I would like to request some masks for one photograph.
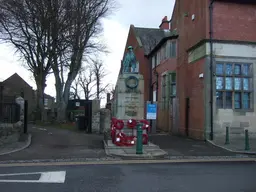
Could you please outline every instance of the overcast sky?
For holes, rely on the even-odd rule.
[[[106,66],[108,70],[109,74],[105,79],[110,83],[115,84],[119,70],[120,64],[125,47],[127,37],[130,24],[141,27],[152,27],[156,28],[160,26],[161,21],[164,16],[168,16],[168,20],[171,17],[175,0],[163,0],[159,1],[153,0],[118,0],[120,5],[117,12],[113,14],[103,21],[104,29],[104,38],[106,42],[111,53],[104,59]],[[0,81],[4,80],[16,72],[25,80],[35,89],[36,87],[33,79],[31,74],[27,70],[22,67],[18,57],[14,55],[13,49],[9,45],[2,44],[0,47]],[[55,96],[55,86],[54,77],[50,76],[47,81],[46,93]]]

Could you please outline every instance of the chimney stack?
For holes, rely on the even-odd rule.
[[[170,27],[169,22],[167,16],[165,16],[162,20],[161,24],[160,24],[159,28],[165,30],[170,30]]]

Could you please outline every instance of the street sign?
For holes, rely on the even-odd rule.
[[[51,172],[40,172],[24,173],[20,173],[4,174],[0,174],[0,184],[1,182],[4,183],[60,183],[60,184],[65,182],[66,172],[67,171],[55,171]],[[35,175],[35,179],[37,175],[40,175],[39,179],[32,180],[20,180],[14,179],[16,180],[6,179],[2,179],[1,181],[1,177],[8,177],[15,176],[15,178],[19,177],[22,179],[22,176],[26,176],[29,175]]]
[[[155,120],[157,116],[157,105],[158,104],[154,103],[153,104],[147,103],[147,113],[146,118],[149,119]]]

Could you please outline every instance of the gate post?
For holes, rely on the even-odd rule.
[[[28,102],[26,99],[24,102],[24,123],[23,121],[24,125],[24,134],[27,134],[27,130],[28,120],[28,113],[27,115],[28,111]]]

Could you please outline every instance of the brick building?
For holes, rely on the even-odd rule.
[[[251,0],[177,0],[175,5],[172,17],[171,29],[176,30],[179,35],[178,41],[177,62],[177,97],[179,108],[178,127],[181,134],[200,139],[213,139],[214,137],[223,136],[225,132],[225,126],[230,126],[231,134],[243,134],[244,128],[248,127],[250,133],[256,133],[256,114],[254,110],[256,97],[254,93],[256,83],[254,79],[256,72],[256,9],[256,1]]]
[[[28,102],[28,116],[29,120],[34,120],[34,113],[36,109],[37,93],[25,80],[16,73],[15,73],[9,77],[2,82],[0,83],[3,87],[3,95],[5,96],[14,97],[23,96],[25,100],[29,101]],[[44,95],[44,103],[47,113],[53,110],[54,106],[55,98],[49,95],[45,94]]]
[[[173,100],[175,103],[176,87],[176,74],[177,52],[177,40],[178,36],[175,31],[170,30],[169,23],[167,26],[166,22],[171,22],[164,16],[163,22],[166,24],[164,36],[161,40],[151,51],[148,56],[151,63],[151,84],[152,88],[153,102],[157,102],[158,106],[157,115],[156,127],[159,129],[171,132],[175,132],[175,123],[173,120],[173,116],[172,112]]]

